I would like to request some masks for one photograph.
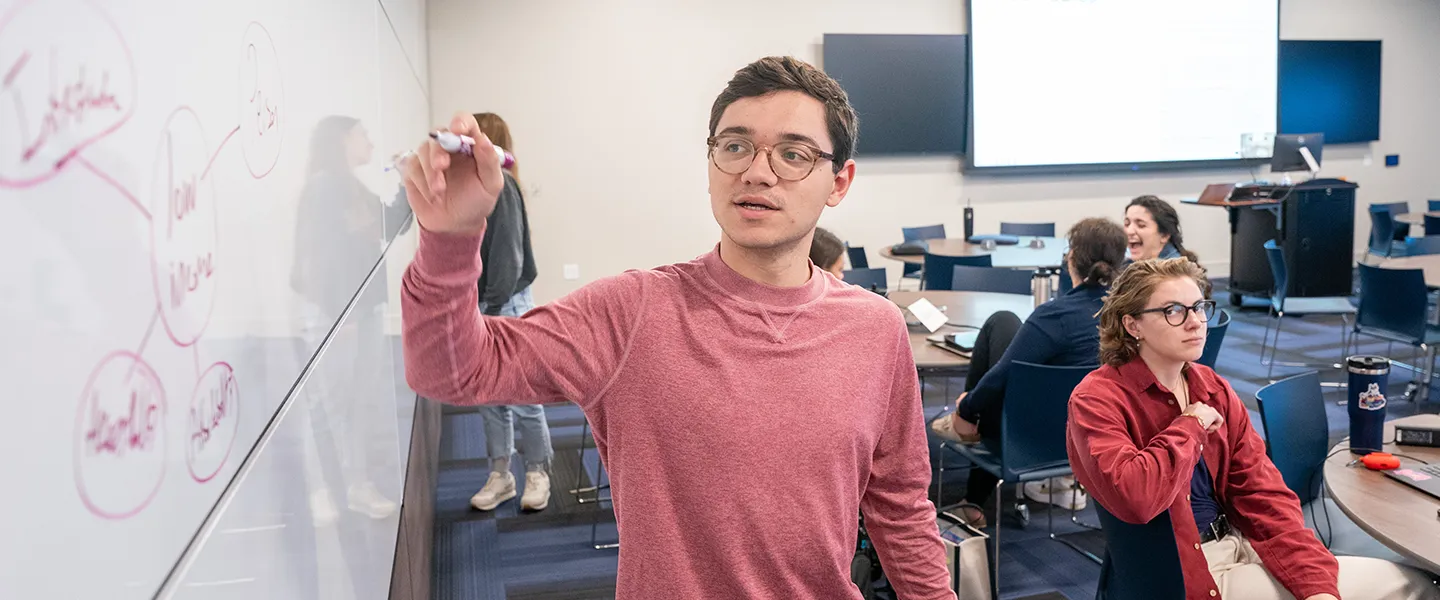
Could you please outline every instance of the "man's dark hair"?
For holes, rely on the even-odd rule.
[[[833,146],[832,170],[838,172],[854,155],[858,133],[858,116],[838,82],[816,67],[792,57],[772,57],[761,58],[737,71],[713,103],[709,125],[709,135],[714,136],[722,115],[730,105],[739,99],[764,96],[778,91],[798,91],[818,100],[825,106],[827,130]]]

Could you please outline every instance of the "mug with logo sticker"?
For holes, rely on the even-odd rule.
[[[1386,391],[1390,366],[1389,358],[1377,356],[1359,355],[1347,358],[1350,428],[1350,445],[1352,453],[1365,454],[1382,450],[1386,402]]]

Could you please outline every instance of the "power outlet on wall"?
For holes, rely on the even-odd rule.
[[[565,264],[563,268],[563,276],[565,280],[578,280],[580,277],[580,270],[578,264]]]

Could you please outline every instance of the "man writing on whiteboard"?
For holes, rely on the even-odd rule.
[[[406,186],[421,229],[417,256],[405,274],[402,292],[407,379],[420,394],[456,404],[574,400],[586,412],[604,461],[609,466],[621,548],[617,587],[618,598],[861,598],[849,575],[861,512],[899,597],[910,599],[953,598],[928,489],[930,472],[918,384],[904,320],[896,306],[867,291],[843,284],[807,259],[820,212],[843,201],[856,172],[852,156],[859,121],[839,83],[803,61],[770,57],[740,69],[712,105],[707,144],[710,204],[723,236],[710,252],[692,261],[605,278],[517,319],[491,319],[478,314],[474,283],[482,268],[476,252],[503,181],[498,158],[468,113],[453,118],[448,130],[477,139],[472,158],[426,142],[405,168]]]

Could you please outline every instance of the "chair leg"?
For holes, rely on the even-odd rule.
[[[1273,374],[1273,370],[1278,357],[1278,342],[1280,338],[1281,329],[1283,322],[1283,311],[1277,311],[1276,325],[1275,330],[1275,339],[1271,349],[1271,356],[1267,372],[1267,380],[1274,384]]]
[[[937,468],[937,489],[935,505],[938,509],[944,506],[943,488],[945,467],[946,451],[945,442],[941,440]]]
[[[616,542],[602,544],[598,542],[598,525],[602,508],[599,503],[605,500],[600,497],[600,493],[597,489],[595,501],[596,505],[592,517],[591,545],[594,550],[619,549],[619,544],[618,536]],[[605,489],[609,486],[603,483],[604,475],[604,468],[602,463],[598,467],[599,477],[597,481],[597,487],[601,489]]]
[[[1346,372],[1346,360],[1351,352],[1351,344],[1355,342],[1355,337],[1357,334],[1350,325],[1349,320],[1347,315],[1342,315],[1342,329],[1341,333],[1342,339],[1340,368],[1342,375],[1342,381],[1333,387],[1339,388],[1348,389],[1348,382],[1344,375]],[[1337,401],[1337,405],[1346,405],[1348,402],[1347,395],[1342,393]]]
[[[1053,514],[1056,507],[1052,504],[1047,510],[1047,523],[1048,535],[1050,539],[1061,543],[1085,556],[1098,564],[1103,564],[1103,560],[1099,557],[1064,538],[1056,536],[1053,526]],[[1077,511],[1073,508],[1078,500],[1078,487],[1072,487],[1072,494],[1070,516],[1072,522],[1085,528],[1095,530],[1100,529],[1078,521]]]
[[[1422,344],[1414,348],[1413,359],[1412,379],[1407,388],[1407,393],[1410,397],[1411,402],[1418,408],[1426,391],[1433,368],[1429,359],[1430,353],[1427,345]]]
[[[577,496],[577,503],[582,505],[602,502],[601,491],[609,489],[608,485],[603,484],[600,480],[603,475],[603,465],[597,465],[597,475],[593,480],[595,485],[584,487],[579,487],[583,481],[582,476],[586,473],[583,461],[587,447],[586,441],[589,437],[588,418],[582,423],[582,434],[580,458],[580,467],[577,471],[577,480],[576,487],[569,492]],[[588,498],[583,495],[592,493],[595,495]]]
[[[1425,373],[1422,384],[1422,388],[1417,395],[1416,405],[1417,409],[1428,401],[1429,394],[1434,372],[1434,366],[1436,354],[1436,348],[1423,344],[1421,346],[1426,352],[1426,362]]]
[[[992,598],[1000,598],[1000,585],[999,568],[1001,552],[1000,539],[1003,500],[1001,495],[1004,481],[1001,477],[996,483],[993,496],[995,504],[994,541],[994,559],[992,582]],[[1016,491],[1023,494],[1021,490]]]
[[[1349,348],[1346,332],[1349,327],[1349,320],[1347,315],[1341,314],[1342,324],[1340,333],[1341,337],[1340,357],[1336,365],[1336,369],[1344,369],[1346,365],[1346,360]]]
[[[598,486],[580,487],[583,483],[583,477],[585,473],[584,463],[584,459],[588,445],[586,441],[589,436],[588,418],[582,422],[581,443],[579,461],[579,467],[576,473],[576,482],[575,487],[569,490],[569,493],[576,496],[598,490]]]
[[[577,503],[582,504],[592,503],[596,504],[592,517],[592,528],[590,540],[592,547],[597,550],[612,549],[618,548],[618,542],[603,544],[598,543],[598,526],[601,509],[600,503],[607,500],[601,496],[602,490],[610,489],[608,485],[603,482],[604,472],[603,464],[597,465],[597,475],[594,486],[581,487],[584,481],[582,477],[586,474],[584,459],[587,446],[586,440],[589,436],[588,418],[582,424],[580,456],[579,465],[577,472],[575,488],[568,491],[577,497]],[[594,492],[594,498],[586,498],[582,496]]]
[[[1267,317],[1264,332],[1262,335],[1262,345],[1260,351],[1260,359],[1262,366],[1267,366],[1266,356],[1266,351],[1268,347],[1270,329],[1275,313],[1272,305],[1267,311]]]

